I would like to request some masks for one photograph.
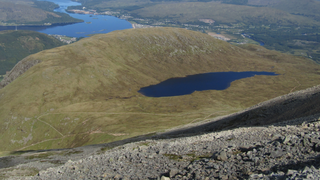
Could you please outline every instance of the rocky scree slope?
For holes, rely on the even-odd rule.
[[[281,178],[294,179],[320,179],[320,134],[319,130],[320,126],[320,117],[318,113],[317,115],[302,118],[262,127],[254,127],[242,128],[190,137],[174,139],[158,140],[150,140],[124,145],[105,152],[105,153],[88,157],[77,161],[69,161],[62,166],[41,171],[36,176],[25,179],[161,179],[165,179],[165,177],[172,179],[277,179]]]

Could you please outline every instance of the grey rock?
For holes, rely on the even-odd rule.
[[[249,177],[249,179],[259,179],[263,178],[263,174],[251,174]]]
[[[277,151],[272,151],[270,155],[270,157],[275,158],[279,158],[284,155],[285,155],[285,152],[284,152],[280,150],[275,150]]]
[[[179,170],[175,168],[174,168],[170,170],[169,175],[171,177],[173,177],[178,174]]]
[[[252,159],[256,167],[257,164],[258,166],[260,161],[259,157],[256,157]]]
[[[283,144],[285,144],[289,143],[290,139],[291,141],[291,136],[287,136],[282,140],[283,142]]]
[[[160,180],[170,180],[170,178],[165,176],[162,176]]]
[[[310,139],[311,143],[317,144],[320,143],[320,140],[316,137],[314,137]]]
[[[289,169],[287,173],[288,176],[292,176],[298,172],[299,171]]]
[[[215,169],[219,169],[221,167],[217,164],[214,164],[213,167]]]
[[[216,155],[216,160],[222,161],[226,161],[228,158],[227,157],[227,153],[224,151],[221,152]]]

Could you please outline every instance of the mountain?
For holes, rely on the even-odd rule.
[[[279,1],[271,0],[262,1],[258,0],[214,0],[198,0],[152,0],[151,2],[147,0],[138,1],[126,0],[117,1],[113,0],[107,2],[99,0],[79,0],[83,6],[71,7],[72,8],[80,8],[85,7],[97,10],[99,12],[110,11],[118,11],[124,14],[129,14],[135,18],[129,20],[145,19],[146,22],[142,21],[143,22],[152,25],[153,22],[158,25],[162,22],[160,25],[172,25],[170,24],[163,24],[163,22],[172,22],[176,25],[180,25],[184,23],[208,26],[208,24],[202,23],[201,24],[200,19],[212,19],[216,25],[226,25],[235,24],[238,28],[244,25],[271,25],[289,25],[320,26],[318,19],[308,18],[312,15],[319,14],[317,8],[320,4],[320,3],[309,0],[308,2],[296,0],[292,4],[290,0],[283,0]],[[302,16],[303,12],[308,12],[308,16]]]
[[[301,16],[310,17],[318,21],[320,20],[320,14],[319,10],[320,6],[320,2],[313,0],[305,0],[301,1],[297,0],[285,0],[275,1],[271,0],[267,6],[273,8],[281,10],[288,12],[292,14],[301,15]],[[269,1],[264,1],[267,2]]]
[[[37,6],[41,7],[46,6],[54,4],[52,3],[42,2],[30,3],[32,2],[27,3],[13,2],[1,2],[0,0],[0,25],[8,25],[12,26],[17,25],[44,25],[45,23],[49,23],[53,24],[58,23],[71,23],[82,22],[82,20],[75,19],[64,13],[51,12],[47,11],[37,8]],[[36,7],[32,7],[32,5],[35,6],[36,4]]]
[[[220,24],[234,24],[241,23],[255,25],[259,25],[263,24],[267,25],[271,24],[284,25],[318,25],[320,23],[307,17],[295,15],[285,11],[273,8],[267,7],[259,7],[247,6],[231,4],[225,4],[218,2],[212,2],[189,2],[169,3],[165,3],[157,4],[132,11],[131,10],[131,14],[135,17],[139,17],[149,19],[166,19],[179,23],[190,23],[199,21],[199,19],[211,19]]]
[[[45,34],[32,31],[22,31],[0,31],[0,75],[6,74],[6,72],[11,70],[19,61],[31,54],[33,54],[43,50],[53,48],[63,45],[65,44],[55,38]]]
[[[4,87],[0,90],[0,137],[1,151],[46,149],[53,148],[68,148],[91,144],[104,143],[155,132],[178,126],[201,121],[228,114],[233,113],[258,103],[285,94],[320,84],[320,66],[308,59],[284,54],[253,45],[234,46],[226,42],[215,39],[208,35],[198,32],[174,28],[150,28],[148,29],[133,29],[101,34],[86,38],[72,44],[43,51],[29,56],[17,64],[0,84]],[[279,76],[259,76],[238,80],[232,83],[228,89],[221,91],[214,90],[197,92],[183,96],[154,98],[146,97],[137,92],[141,88],[175,77],[182,77],[193,74],[224,71],[269,71],[276,72]]]

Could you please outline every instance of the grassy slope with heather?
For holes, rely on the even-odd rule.
[[[320,66],[308,59],[284,54],[253,45],[238,47],[211,37],[202,33],[182,29],[166,28],[152,28],[150,29],[133,29],[98,35],[84,39],[73,44],[43,51],[28,57],[23,61],[39,60],[41,61],[0,91],[0,137],[1,151],[59,148],[66,148],[108,142],[159,131],[174,127],[204,120],[238,111],[263,101],[294,91],[308,88],[320,84]],[[183,96],[155,98],[146,97],[136,92],[142,87],[158,83],[169,78],[201,73],[221,71],[271,71],[280,74],[279,76],[259,76],[238,80],[232,83],[230,88],[222,91],[203,91]]]

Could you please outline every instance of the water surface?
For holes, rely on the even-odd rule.
[[[216,72],[193,75],[180,78],[172,78],[155,85],[150,86],[141,88],[138,92],[146,96],[151,97],[158,97],[177,96],[190,94],[195,91],[212,90],[223,90],[228,88],[233,81],[244,78],[251,77],[258,75],[265,75],[272,76],[279,75],[272,72],[265,72],[247,71],[245,72]]]
[[[116,30],[130,29],[133,26],[128,21],[111,16],[103,15],[78,14],[68,13],[65,10],[70,6],[74,6],[81,5],[80,3],[69,0],[46,0],[54,3],[59,5],[60,7],[54,11],[59,12],[66,13],[75,18],[84,20],[84,22],[72,24],[59,24],[51,26],[18,26],[17,29],[20,30],[29,30],[41,32],[46,34],[50,34],[65,35],[71,37],[88,37],[89,35],[101,33],[107,33]],[[17,26],[0,26],[0,30],[15,30]]]

